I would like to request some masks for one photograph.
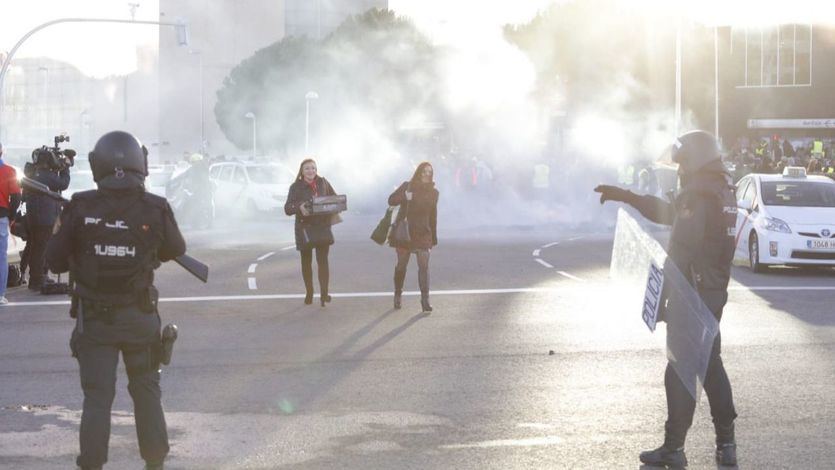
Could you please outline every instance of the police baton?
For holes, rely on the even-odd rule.
[[[174,258],[174,261],[191,274],[206,284],[208,279],[209,269],[207,265],[188,255],[184,254]],[[61,202],[66,203],[70,201],[63,197],[60,193],[50,190],[47,185],[27,177],[21,178],[21,186],[24,188]]]

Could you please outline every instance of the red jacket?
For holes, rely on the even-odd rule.
[[[0,164],[0,217],[9,217],[15,213],[20,203],[21,188],[18,183],[16,171],[13,167],[5,164]]]

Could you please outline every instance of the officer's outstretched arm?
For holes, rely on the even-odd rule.
[[[671,203],[655,196],[645,195],[635,195],[634,200],[628,203],[636,208],[644,217],[655,223],[666,225],[672,225],[675,218],[675,206]]]
[[[610,200],[624,202],[634,207],[645,217],[653,222],[666,225],[672,225],[675,215],[675,210],[674,205],[662,199],[648,195],[638,195],[630,191],[615,186],[607,185],[599,185],[593,189],[596,192],[601,193],[600,200],[601,204]]]
[[[73,248],[72,237],[73,230],[72,223],[72,203],[68,203],[64,208],[60,217],[60,225],[58,231],[49,240],[46,247],[45,256],[46,265],[53,273],[61,273],[69,271],[69,259]]]

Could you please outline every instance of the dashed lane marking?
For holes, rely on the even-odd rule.
[[[257,282],[255,276],[247,278],[248,284],[248,288],[251,290],[257,290]],[[257,258],[256,261],[263,261],[275,254],[274,250],[273,252],[269,252]],[[257,268],[257,263],[249,264],[248,270],[248,274],[254,274]],[[296,245],[291,245],[280,249],[280,251],[286,251],[294,247]]]
[[[563,276],[576,281],[585,282],[585,280],[571,274],[564,271],[557,271],[558,273],[559,274]]]
[[[557,245],[560,243],[555,241],[556,242],[553,242],[546,244],[542,246],[543,249],[552,247]]]
[[[275,254],[275,252],[269,252],[257,258],[257,261],[262,261],[266,259]]]
[[[539,258],[535,258],[535,261],[547,268],[552,269],[554,266]]]

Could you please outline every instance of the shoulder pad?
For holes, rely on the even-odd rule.
[[[98,194],[98,190],[87,190],[73,193],[70,201],[85,200],[89,200],[95,198]]]
[[[157,195],[146,191],[143,195],[143,200],[151,204],[160,208],[166,208],[168,205],[167,199],[163,197]]]

